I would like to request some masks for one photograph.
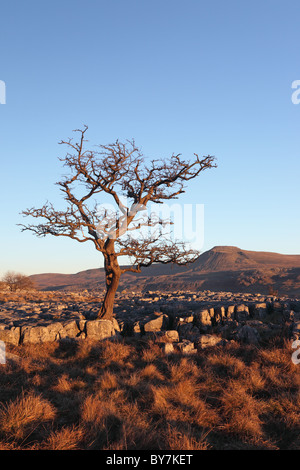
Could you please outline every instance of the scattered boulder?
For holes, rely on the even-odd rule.
[[[153,338],[159,343],[172,343],[179,342],[179,334],[177,330],[165,330],[167,331],[152,332]]]
[[[248,325],[244,325],[239,328],[238,327],[237,336],[236,334],[237,339],[244,343],[249,344],[257,344],[259,341],[259,335],[258,330]]]
[[[216,306],[214,310],[214,319],[215,323],[219,323],[222,322],[225,317],[225,307],[223,306]]]
[[[4,342],[4,343],[8,343],[15,346],[19,345],[20,339],[20,327],[12,327],[10,328],[0,329],[0,340]]]
[[[86,322],[86,334],[88,339],[103,340],[109,338],[115,335],[115,331],[114,326],[112,321],[103,319],[98,319],[100,320],[90,320]]]
[[[247,321],[245,320],[249,319],[249,308],[247,305],[241,304],[242,305],[237,305],[235,311],[235,318],[238,322]]]
[[[269,297],[259,294],[200,291],[195,293],[178,291],[170,293],[148,292],[143,294],[135,293],[129,295],[119,294],[115,306],[116,319],[108,320],[96,319],[99,308],[98,301],[92,293],[74,294],[45,293],[41,301],[41,293],[33,300],[22,302],[17,299],[0,301],[0,341],[14,345],[31,343],[35,344],[69,338],[76,339],[92,338],[99,340],[112,337],[127,336],[140,336],[153,337],[156,343],[171,345],[169,346],[160,346],[168,351],[180,343],[176,350],[194,350],[199,343],[199,349],[219,344],[220,338],[237,339],[246,343],[257,344],[259,340],[264,340],[282,333],[288,336],[300,337],[300,298],[276,297]]]
[[[80,319],[77,323],[77,325],[79,329],[80,333],[81,333],[85,332],[86,322],[86,320]]]
[[[268,312],[268,308],[266,303],[258,303],[254,305],[253,314],[254,318],[256,318],[260,320],[266,318]]]
[[[116,318],[113,318],[112,321],[114,329],[120,333],[121,331],[120,325],[119,324]]]
[[[209,347],[213,347],[219,345],[225,344],[226,340],[223,339],[215,335],[205,334],[204,335],[200,335],[197,342],[197,348],[198,350],[202,350]]]
[[[193,354],[197,353],[197,349],[195,347],[193,342],[186,339],[183,340],[175,344],[176,350],[183,354]]]
[[[67,338],[76,338],[80,333],[80,329],[79,329],[75,320],[71,320],[73,321],[66,322],[63,324],[63,328],[59,331],[59,335],[60,339]]]
[[[173,343],[165,342],[167,343],[158,343],[163,353],[167,355],[175,352],[175,349]]]
[[[210,313],[208,309],[204,309],[197,312],[194,317],[195,322],[198,327],[205,330],[212,326],[211,314]]]
[[[193,342],[197,341],[198,338],[200,334],[200,332],[197,326],[192,323],[186,323],[188,324],[183,324],[179,326],[178,330],[179,336],[181,340],[186,339]]]
[[[139,321],[132,323],[131,330],[133,331],[129,332],[133,334],[133,336],[134,336],[143,334],[142,333],[142,329]]]
[[[59,332],[63,330],[63,325],[58,322],[43,326],[30,326],[21,328],[21,340],[23,344],[36,344],[48,342],[52,342],[60,339],[60,336]]]
[[[290,302],[290,308],[295,312],[300,313],[300,300],[294,300]]]
[[[284,310],[283,311],[283,320],[286,322],[292,321],[298,317],[293,310],[286,309]],[[300,317],[299,319],[300,320]]]
[[[234,319],[235,311],[235,305],[228,305],[226,311],[226,315],[227,319]]]
[[[297,339],[299,339],[300,335],[300,321],[297,321],[293,323],[292,326],[291,330],[292,334],[292,338],[296,340]]]
[[[164,330],[168,328],[169,319],[168,315],[164,314],[163,314],[156,316],[148,321],[144,322],[143,329],[145,333],[150,332],[152,332]]]
[[[282,303],[278,301],[273,301],[275,302],[272,302],[271,306],[273,313],[277,313],[279,314],[283,312],[284,307]]]

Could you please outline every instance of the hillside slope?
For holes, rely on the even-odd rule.
[[[174,265],[153,265],[142,270],[141,274],[127,273],[121,277],[120,288],[138,291],[143,290],[202,290],[267,293],[271,287],[283,294],[300,295],[300,255],[289,255],[267,252],[260,252],[243,250],[237,247],[227,246],[217,246],[205,252],[192,264],[182,267]],[[100,268],[87,270],[74,274],[49,273],[32,275],[31,277],[39,289],[48,290],[64,289],[68,290],[81,289],[103,289],[105,285],[104,270]]]

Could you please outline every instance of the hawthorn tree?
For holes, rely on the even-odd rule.
[[[9,290],[13,292],[19,290],[34,289],[35,287],[34,283],[28,276],[12,271],[7,271],[2,278],[2,280],[5,286],[8,286]]]
[[[197,177],[202,171],[216,166],[212,155],[200,158],[196,153],[191,161],[184,161],[179,154],[173,154],[170,158],[148,161],[133,140],[122,143],[118,141],[108,145],[99,145],[96,150],[85,149],[86,142],[85,135],[88,127],[84,126],[83,130],[76,130],[80,137],[75,143],[72,138],[59,143],[66,145],[68,149],[66,156],[60,159],[70,172],[57,183],[67,203],[67,209],[56,210],[50,202],[38,209],[33,207],[22,212],[23,216],[30,216],[43,221],[36,224],[21,225],[23,230],[29,230],[40,237],[51,235],[57,237],[68,237],[81,243],[90,242],[103,255],[106,281],[106,293],[97,318],[111,319],[113,315],[113,308],[115,296],[121,275],[127,271],[141,273],[141,268],[149,266],[153,263],[174,263],[182,265],[195,261],[199,255],[199,251],[191,249],[182,241],[172,241],[164,231],[164,227],[173,222],[145,213],[148,203],[160,204],[167,200],[174,200],[185,191],[185,183]],[[100,194],[110,196],[113,204],[117,206],[118,211],[111,210],[99,205],[95,199]],[[128,267],[121,267],[119,260],[124,255],[132,261]],[[144,230],[150,227],[152,231],[151,235]]]

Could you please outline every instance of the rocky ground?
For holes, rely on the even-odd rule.
[[[178,350],[187,353],[193,353],[200,349],[233,340],[257,344],[278,334],[284,335],[289,339],[298,339],[300,332],[300,299],[284,297],[278,298],[256,294],[205,291],[201,292],[181,292],[165,293],[149,291],[145,293],[136,292],[118,293],[115,304],[115,320],[112,322],[96,319],[102,294],[85,291],[80,293],[44,292],[9,295],[0,297],[0,340],[16,345],[23,343],[38,343],[68,338],[81,339],[88,337],[99,339],[115,336],[151,337],[160,344],[166,354]]]

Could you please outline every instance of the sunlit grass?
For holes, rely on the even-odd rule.
[[[288,342],[275,341],[261,348],[230,342],[225,346],[203,351],[189,357],[178,353],[165,356],[153,341],[124,340],[117,341],[92,342],[87,340],[76,343],[52,343],[35,346],[8,347],[9,351],[21,357],[19,362],[8,361],[6,365],[1,365],[0,384],[0,450],[29,449],[63,450],[68,449],[109,449],[113,450],[140,449],[188,450],[225,449],[299,449],[300,413],[300,368],[291,361],[292,351]]]

